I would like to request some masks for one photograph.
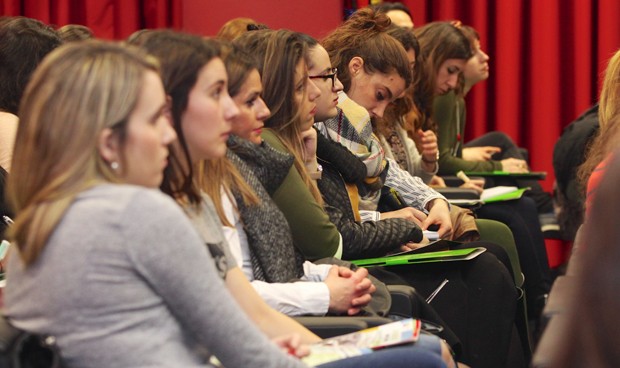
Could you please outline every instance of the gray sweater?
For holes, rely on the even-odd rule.
[[[10,256],[5,297],[6,313],[16,326],[27,330],[56,336],[65,364],[75,367],[184,367],[207,366],[208,350],[227,367],[302,367],[300,362],[282,353],[256,328],[234,302],[218,275],[209,252],[180,208],[169,198],[157,191],[132,186],[105,184],[81,193],[63,217],[36,263],[25,269],[17,253]]]

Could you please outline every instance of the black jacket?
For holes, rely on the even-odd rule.
[[[318,133],[317,155],[319,162],[323,167],[322,179],[318,181],[318,187],[326,204],[325,208],[331,220],[337,227],[343,239],[343,259],[356,259],[382,256],[408,242],[419,242],[422,238],[422,230],[414,224],[404,219],[387,219],[374,222],[356,222],[353,209],[345,184],[345,177],[347,182],[355,184],[359,183],[366,177],[366,168],[362,161],[340,144],[329,140]]]

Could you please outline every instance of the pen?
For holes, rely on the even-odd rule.
[[[462,170],[458,172],[457,171],[456,176],[464,182],[466,183],[470,182],[470,179]]]
[[[449,281],[448,279],[444,279],[440,285],[432,292],[426,300],[426,302],[430,304],[432,301],[436,296],[444,287]]]

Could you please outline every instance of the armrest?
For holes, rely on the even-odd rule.
[[[413,287],[406,285],[387,285],[388,290],[392,298],[392,304],[390,310],[390,315],[402,317],[407,318],[415,317],[414,311],[414,307],[416,300],[415,290]]]
[[[0,352],[5,353],[9,351],[21,333],[21,331],[10,324],[5,316],[0,316]]]
[[[381,317],[347,316],[328,316],[324,317],[308,316],[304,316],[302,317],[294,317],[295,320],[323,339],[354,332],[364,329],[392,322],[390,319]]]
[[[0,315],[0,366],[39,367],[61,367],[60,353],[53,337],[34,334],[21,330],[15,327],[9,322],[5,316]]]
[[[456,176],[452,176],[449,175],[445,176],[441,176],[441,177],[444,181],[447,187],[458,187],[464,183],[461,179]],[[475,177],[470,177],[470,179],[481,180],[485,180],[485,178],[483,177],[477,176]]]

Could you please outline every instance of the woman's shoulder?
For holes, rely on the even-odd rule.
[[[448,93],[434,97],[433,101],[434,111],[437,110],[448,109],[450,110],[455,108],[457,102],[457,98],[456,94],[452,91],[448,92]]]
[[[266,142],[272,147],[278,151],[288,153],[288,151],[283,143],[275,131],[271,129],[267,128],[262,130],[261,136],[264,140]]]
[[[107,216],[129,217],[133,216],[148,217],[152,217],[158,214],[162,215],[168,213],[172,213],[176,215],[183,212],[175,201],[157,189],[147,188],[139,186],[123,184],[102,184],[93,187],[83,192],[77,197],[73,207],[80,213],[96,211]]]

